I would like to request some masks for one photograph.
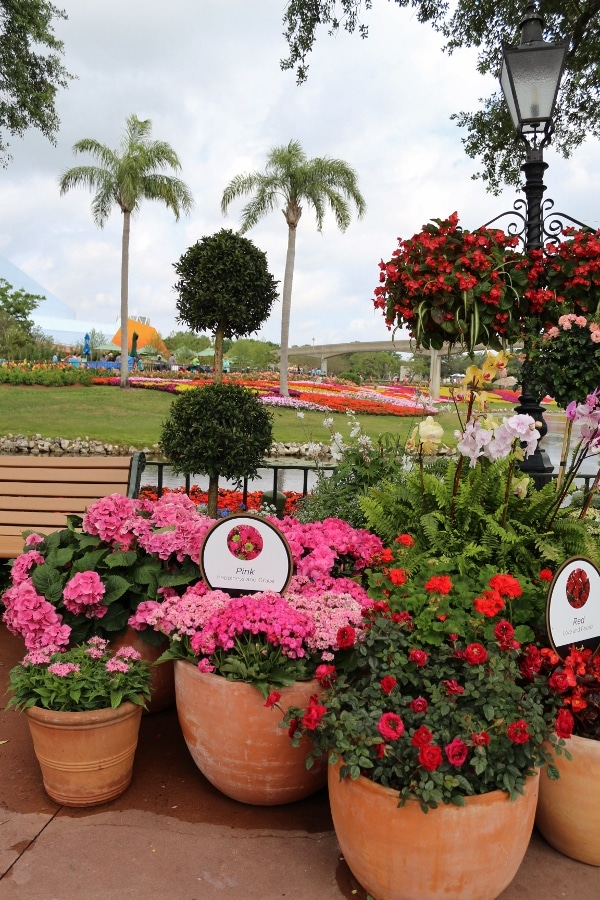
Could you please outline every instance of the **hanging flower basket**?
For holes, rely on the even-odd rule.
[[[390,261],[380,263],[380,284],[375,290],[374,306],[383,310],[388,328],[408,328],[418,347],[441,349],[444,343],[462,345],[470,352],[479,343],[499,350],[521,335],[521,300],[527,284],[527,273],[522,264],[523,256],[512,249],[518,244],[518,238],[505,235],[501,230],[483,228],[470,232],[459,227],[457,213],[444,220],[434,219],[409,240],[399,239],[399,248],[395,250]]]

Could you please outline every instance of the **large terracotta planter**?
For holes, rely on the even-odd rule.
[[[174,705],[175,701],[174,669],[172,660],[151,668],[151,681],[150,688],[151,698],[144,712],[153,713],[159,712]],[[125,632],[113,639],[110,643],[110,647],[113,652],[126,645],[133,646],[135,650],[139,652],[142,658],[150,663],[155,662],[169,646],[167,638],[160,646],[149,645],[141,638],[138,632],[128,626]]]
[[[220,675],[202,673],[191,662],[176,660],[175,677],[177,712],[186,744],[200,771],[212,784],[229,797],[245,803],[266,806],[283,804],[303,799],[326,785],[326,758],[307,771],[305,762],[311,744],[307,739],[297,748],[292,747],[286,729],[279,727],[283,712],[275,707],[267,708],[261,693],[250,684],[229,681]],[[317,681],[299,683],[280,689],[281,699],[279,703],[283,710],[290,706],[306,706],[311,695],[321,691]]]
[[[555,781],[548,778],[544,770],[541,775],[539,801],[535,824],[549,844],[565,855],[591,865],[600,866],[600,741],[574,736],[566,741],[566,747],[573,757],[571,761],[554,754],[554,762],[560,772],[560,778]]]
[[[366,891],[378,900],[491,900],[499,896],[515,876],[527,849],[533,827],[540,775],[528,780],[525,795],[512,802],[504,792],[498,791],[467,798],[465,807],[443,805],[425,814],[416,800],[399,809],[397,792],[376,784],[362,776],[355,780],[347,778],[339,782],[340,763],[329,767],[329,789],[332,817],[340,848],[353,874]]]
[[[141,718],[142,707],[127,701],[117,708],[82,712],[57,712],[37,707],[25,709],[36,755],[41,767],[44,787],[51,799],[62,805],[74,807],[91,807],[107,802],[121,795],[130,783]]]

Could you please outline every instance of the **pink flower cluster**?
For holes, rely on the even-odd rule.
[[[88,618],[101,618],[107,613],[107,607],[102,602],[106,589],[99,576],[95,571],[76,572],[65,585],[63,592],[64,606],[75,615],[83,614]]]
[[[553,326],[547,329],[543,336],[543,341],[547,341],[559,336],[561,331],[568,331],[572,329],[573,325],[583,328],[589,327],[591,341],[594,343],[600,343],[600,325],[596,322],[588,322],[585,316],[578,316],[574,314],[566,314],[558,318],[558,326]]]
[[[118,494],[114,494],[97,501],[89,507],[83,519],[83,532],[98,536],[107,543],[125,550],[133,549],[137,546],[151,554],[155,554],[161,559],[166,560],[174,554],[180,563],[188,557],[198,563],[202,541],[214,520],[198,513],[196,506],[186,494],[166,493],[155,502],[144,500],[133,500]]]
[[[343,573],[350,576],[361,572],[369,565],[372,557],[383,550],[383,544],[378,537],[364,530],[354,528],[348,523],[338,518],[328,518],[322,521],[310,523],[302,523],[291,517],[287,517],[282,520],[272,519],[288,540],[296,568],[296,574],[315,579],[334,574],[335,568],[351,559],[351,570]]]
[[[3,620],[12,633],[23,637],[27,649],[31,651],[45,648],[50,652],[55,652],[68,645],[71,628],[63,623],[61,616],[57,613],[53,605],[37,592],[30,578],[25,578],[5,591],[2,599],[6,607]]]
[[[163,590],[163,602],[151,601],[141,602],[134,615],[129,618],[128,624],[138,631],[150,627],[169,636],[174,640],[180,640],[183,635],[192,636],[204,626],[209,617],[225,607],[230,599],[229,595],[219,590],[211,591],[202,581],[190,586],[181,597],[170,587]]]
[[[199,655],[211,655],[217,650],[232,650],[236,645],[236,639],[246,633],[259,636],[273,646],[281,648],[283,654],[291,658],[300,658],[306,656],[306,647],[314,632],[314,623],[308,615],[296,610],[278,594],[271,592],[264,592],[230,599],[227,605],[210,616],[201,630],[191,638],[190,645],[193,651]]]

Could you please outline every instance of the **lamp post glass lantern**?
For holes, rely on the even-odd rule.
[[[520,26],[521,40],[518,48],[503,44],[503,63],[500,78],[500,84],[517,134],[526,146],[526,159],[521,168],[525,176],[525,223],[523,241],[526,250],[544,248],[544,210],[543,195],[546,188],[543,179],[547,164],[543,159],[543,148],[550,143],[553,130],[553,115],[569,42],[548,43],[543,38],[543,20],[534,1],[527,4]],[[550,481],[553,467],[546,451],[541,449],[539,443],[535,454],[524,460],[520,468],[532,476],[537,488]],[[547,433],[547,425],[543,418],[544,407],[540,406],[539,398],[531,394],[525,377],[522,384],[522,391],[516,411],[533,416],[542,437]],[[534,317],[531,323],[532,330],[539,325]],[[527,358],[527,338],[524,351]]]

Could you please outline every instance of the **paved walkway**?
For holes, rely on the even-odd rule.
[[[8,671],[22,656],[20,643],[0,627],[0,743],[0,785],[0,900],[202,900],[367,900],[341,857],[332,827],[326,791],[293,805],[270,808],[253,807],[229,800],[209,785],[195,766],[184,745],[174,709],[143,718],[132,785],[121,798],[95,809],[77,810],[58,806],[45,795],[24,715],[3,709]],[[572,861],[552,850],[536,832],[516,879],[502,895],[502,900],[600,900],[600,869]]]

